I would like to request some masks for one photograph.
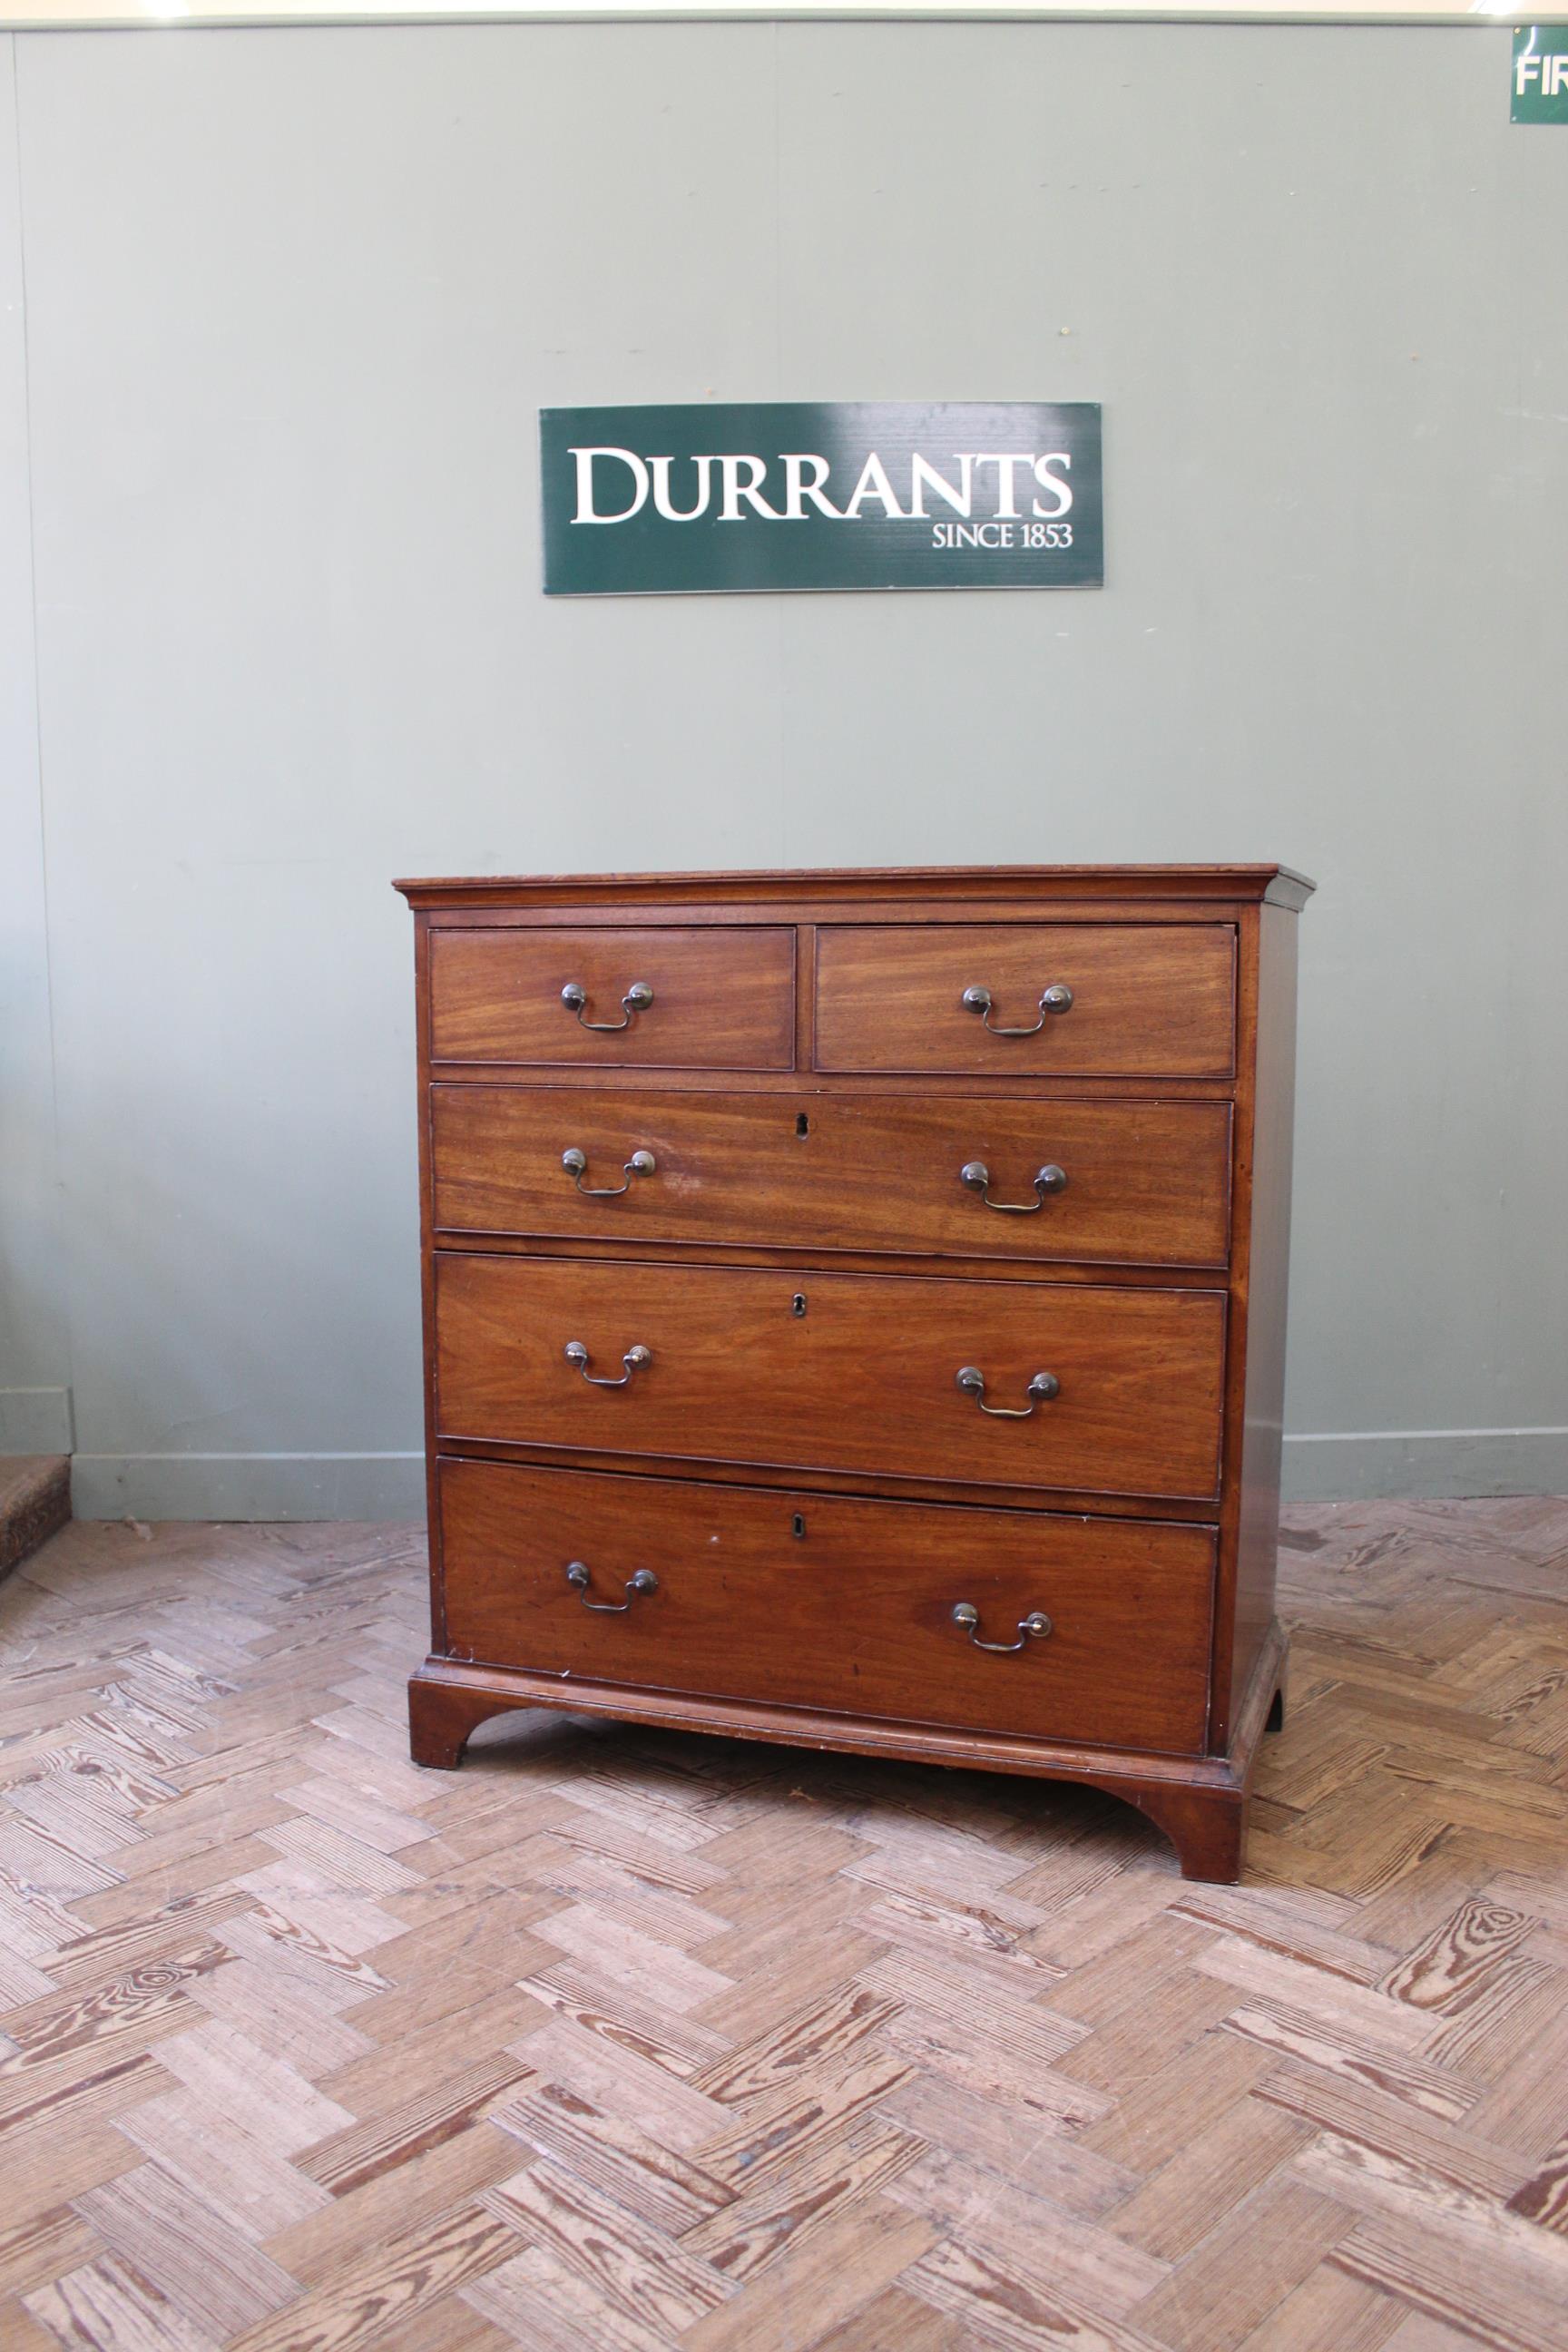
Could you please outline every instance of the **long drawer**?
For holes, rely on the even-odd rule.
[[[1226,1300],[1217,1292],[559,1261],[447,1251],[436,1258],[437,1425],[441,1436],[674,1458],[865,1472],[984,1484],[1208,1500],[1218,1487]]]
[[[1235,1059],[1235,932],[1226,925],[931,925],[921,928],[826,926],[817,934],[816,982],[816,1066],[825,1072],[982,1072],[1002,1076],[1229,1076]]]
[[[887,1096],[605,1092],[560,1087],[437,1085],[431,1093],[435,1224],[439,1231],[576,1237],[687,1240],[757,1245],[1152,1265],[1224,1265],[1228,1240],[1230,1111],[1228,1104],[957,1098],[921,1101]]]
[[[793,1066],[795,1050],[795,930],[785,927],[627,926],[579,929],[458,928],[436,930],[429,944],[430,1051],[437,1060],[607,1067],[784,1069]]]
[[[447,1460],[438,1472],[448,1652],[458,1658],[555,1675],[570,1706],[570,1676],[1023,1734],[1190,1753],[1203,1745],[1215,1541],[1211,1528],[837,1498]]]

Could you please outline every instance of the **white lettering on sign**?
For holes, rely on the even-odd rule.
[[[803,499],[809,499],[818,511],[832,520],[843,520],[842,511],[826,499],[822,488],[830,471],[827,462],[819,455],[790,453],[782,457],[785,471],[786,490],[784,513],[786,520],[804,520]],[[803,469],[807,467],[815,468],[812,478],[808,483],[803,479]]]
[[[784,452],[773,462],[752,453],[707,454],[679,460],[668,455],[647,456],[617,446],[574,446],[577,500],[574,524],[611,525],[632,520],[651,499],[656,514],[671,523],[695,521],[710,512],[716,467],[720,483],[719,521],[805,520],[807,506],[827,520],[858,521],[868,500],[889,520],[928,521],[927,495],[937,497],[965,521],[1011,523],[1023,520],[1018,501],[1036,487],[1047,497],[1029,496],[1032,517],[1055,523],[1073,506],[1069,452],[952,453],[938,460],[912,454],[906,504],[876,450],[868,455],[853,488],[840,507],[829,498],[830,462],[818,453]],[[969,537],[932,541],[933,545],[1010,546],[1013,540]],[[678,464],[692,468],[679,488],[692,503],[679,505],[670,470]],[[982,490],[989,489],[989,513],[975,517]],[[1025,536],[1021,545],[1056,545],[1058,541]],[[770,463],[782,474],[782,485],[769,483]],[[1548,61],[1568,68],[1568,57]],[[768,488],[783,504],[769,502]]]
[[[909,519],[906,509],[900,507],[879,455],[873,451],[867,457],[858,480],[844,511],[846,520],[859,520],[861,505],[868,497],[878,499],[886,515],[894,519]]]
[[[1071,488],[1049,471],[1053,464],[1070,470],[1072,460],[1069,453],[1058,451],[1047,454],[1035,460],[1033,468],[1038,486],[1054,493],[1057,503],[1049,507],[1042,506],[1037,499],[1031,502],[1035,517],[1059,519],[1067,514],[1074,502]]]
[[[922,490],[927,488],[939,495],[961,515],[967,518],[972,510],[973,457],[961,454],[955,460],[960,468],[960,483],[956,488],[921,455],[915,454],[912,458],[910,514],[914,519],[925,520],[925,510],[921,503]]]
[[[670,456],[650,457],[648,463],[652,479],[655,509],[667,520],[682,521],[696,520],[706,512],[710,494],[711,456],[696,459],[698,503],[685,509],[676,508],[672,502],[669,483]],[[603,519],[582,513],[582,471],[579,464],[579,512],[574,520]],[[573,451],[580,459],[584,452]]]
[[[1073,528],[1071,523],[1025,521],[1016,530],[1009,521],[955,523],[938,521],[932,525],[931,545],[936,550],[990,549],[1010,550],[1016,545],[1033,550],[1065,550],[1073,546]]]
[[[649,492],[649,472],[642,458],[629,449],[609,446],[574,447],[571,452],[576,463],[577,510],[573,519],[574,523],[614,523],[628,520],[641,510]],[[598,512],[594,506],[594,464],[596,459],[610,459],[630,470],[636,488],[631,505],[615,513]]]
[[[1032,469],[1032,456],[1011,454],[981,454],[974,458],[975,467],[994,466],[996,469],[997,495],[996,514],[1013,520],[1018,519],[1018,510],[1015,502],[1014,477],[1016,467],[1021,464]]]
[[[779,510],[767,505],[759,493],[767,470],[764,460],[751,455],[724,455],[720,459],[723,490],[721,520],[731,521],[742,520],[740,510],[741,500],[745,500],[756,513],[767,520],[783,520]],[[740,468],[748,468],[747,479],[742,483],[740,478]]]
[[[1515,62],[1516,95],[1521,98],[1527,94],[1532,83],[1539,80],[1542,96],[1551,98],[1568,92],[1568,52],[1543,55],[1533,53],[1522,54]]]

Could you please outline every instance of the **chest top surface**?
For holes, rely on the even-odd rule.
[[[461,907],[550,908],[590,903],[674,906],[717,902],[743,905],[863,903],[873,899],[917,912],[928,902],[1052,902],[1162,901],[1205,907],[1264,902],[1299,908],[1315,888],[1310,879],[1280,864],[968,866],[677,872],[668,873],[403,878],[393,885],[417,909]]]

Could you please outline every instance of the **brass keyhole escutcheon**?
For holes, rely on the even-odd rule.
[[[795,1318],[804,1318],[807,1310],[807,1303],[805,1294],[798,1293],[793,1296],[791,1311]]]
[[[796,1511],[792,1517],[792,1534],[795,1539],[804,1539],[806,1534],[806,1523],[804,1514]]]
[[[795,1127],[795,1135],[800,1138],[806,1138],[809,1133],[809,1119],[807,1114],[802,1112],[796,1115]]]

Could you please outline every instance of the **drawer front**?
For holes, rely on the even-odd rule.
[[[465,1660],[642,1686],[1173,1752],[1200,1750],[1205,1732],[1215,1549],[1212,1529],[805,1496],[446,1460],[439,1473],[448,1650]],[[982,1651],[952,1613],[965,1603],[978,1613],[973,1633],[1017,1650]],[[1019,1623],[1041,1612],[1050,1630],[1020,1636]],[[653,1590],[626,1591],[637,1576],[653,1578]]]
[[[660,1266],[437,1253],[436,1289],[437,1428],[445,1437],[1033,1487],[1209,1499],[1217,1491],[1226,1301],[1214,1292]],[[1058,1385],[1055,1396],[1030,1396],[1030,1383],[1042,1374]],[[973,1368],[985,1382],[978,1398],[956,1375]],[[564,1351],[575,1342],[587,1353],[576,1363]]]
[[[430,943],[430,1053],[438,1061],[617,1066],[789,1068],[795,1058],[794,930],[786,928],[646,927],[564,929],[436,929]],[[565,991],[581,992],[581,1002],[563,1002]]]
[[[1053,925],[825,927],[817,934],[816,1066],[824,1071],[979,1072],[1018,1076],[1229,1076],[1235,1055],[1235,934],[1227,925]],[[967,992],[986,993],[990,1008],[965,1004]]]
[[[438,1231],[728,1243],[756,1245],[1154,1265],[1224,1265],[1227,1248],[1230,1112],[1227,1104],[829,1096],[677,1094],[447,1084],[431,1089],[435,1222]]]

